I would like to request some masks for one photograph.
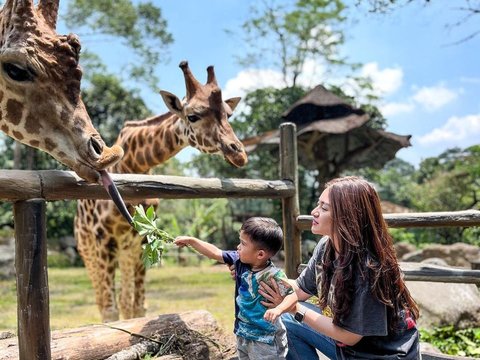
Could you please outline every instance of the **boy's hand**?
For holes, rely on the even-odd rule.
[[[280,315],[282,315],[282,311],[277,308],[272,308],[274,309],[269,309],[265,312],[264,317],[265,320],[270,322],[273,323],[277,320]]]
[[[176,245],[179,247],[183,247],[191,245],[190,244],[190,242],[192,238],[188,236],[179,236],[175,238],[174,243]]]

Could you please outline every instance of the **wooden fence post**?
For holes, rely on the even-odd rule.
[[[19,360],[51,360],[51,349],[50,344],[51,338],[49,320],[49,297],[47,263],[46,225],[45,218],[45,199],[33,199],[14,203],[15,245],[15,258],[17,293],[17,316],[19,351]]]
[[[282,198],[282,208],[284,239],[285,265],[285,271],[288,277],[292,279],[298,277],[297,269],[301,262],[301,232],[296,225],[296,219],[299,214],[298,176],[297,138],[296,137],[296,125],[293,123],[282,123],[280,126],[280,176],[282,180],[287,180],[292,181],[295,187],[295,191],[294,195],[290,197]]]

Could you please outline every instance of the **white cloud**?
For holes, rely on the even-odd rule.
[[[444,85],[440,84],[441,85],[430,87],[422,87],[413,95],[412,99],[428,111],[434,111],[440,108],[453,101],[458,97],[458,93],[445,87]]]
[[[222,97],[225,99],[230,97],[239,96],[243,96],[247,93],[260,88],[268,87],[281,88],[285,87],[281,73],[270,69],[247,69],[238,73],[235,78],[228,80],[224,88]]]
[[[386,96],[391,94],[398,90],[401,86],[403,81],[403,70],[399,67],[394,67],[390,68],[380,69],[377,63],[373,62],[374,63],[368,63],[363,66],[361,70],[361,76],[368,77],[372,80],[374,90],[379,93],[380,96]]]
[[[383,115],[387,117],[392,116],[403,113],[407,113],[411,112],[415,109],[415,105],[414,104],[410,102],[411,103],[389,102],[391,103],[387,103],[384,105],[380,106],[380,110]]]
[[[426,146],[441,144],[444,147],[458,146],[463,148],[480,142],[480,114],[475,115],[469,115],[462,117],[455,116],[448,119],[448,120],[442,127],[434,129],[429,133],[423,136],[418,139],[419,144]]]
[[[325,66],[318,62],[314,60],[306,60],[304,64],[300,75],[297,80],[297,84],[308,88],[312,88],[317,85],[322,84],[325,82],[326,75]]]

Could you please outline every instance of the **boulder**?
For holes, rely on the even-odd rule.
[[[441,283],[433,282],[407,281],[407,287],[420,308],[420,318],[417,323],[421,327],[430,329],[434,327],[452,325],[458,329],[462,329],[474,327],[480,327],[480,293],[476,285],[472,284]]]
[[[431,244],[420,250],[409,252],[398,258],[407,262],[420,262],[429,258],[437,258],[445,260],[448,265],[466,268],[471,268],[471,264],[480,259],[480,247],[459,242],[449,245]]]
[[[398,259],[402,259],[403,256],[408,253],[412,253],[412,252],[416,251],[416,247],[412,244],[407,242],[399,242],[394,244],[395,252],[396,250],[396,255]]]
[[[458,242],[451,245],[442,245],[434,244],[426,246],[422,251],[424,259],[429,258],[441,258],[445,260],[449,265],[470,268],[470,261],[476,260],[480,258],[480,248],[476,246]]]

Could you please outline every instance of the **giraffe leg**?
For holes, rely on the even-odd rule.
[[[74,233],[77,240],[77,245],[79,253],[82,258],[89,277],[92,283],[92,286],[95,292],[95,297],[96,303],[101,314],[103,314],[103,296],[101,282],[102,284],[102,268],[103,266],[97,257],[97,246],[94,238],[90,236],[90,232],[83,232],[78,230]],[[102,316],[102,321],[106,321],[103,316]]]
[[[146,270],[140,257],[136,263],[135,280],[135,292],[133,308],[133,313],[134,317],[141,317],[145,316],[146,312],[145,303],[145,282]]]
[[[109,322],[119,320],[119,313],[116,302],[115,283],[115,254],[105,248],[98,252],[98,257],[103,260],[100,270],[99,276],[100,280],[101,306],[100,309],[103,322]]]
[[[127,249],[123,249],[119,255],[119,267],[121,275],[121,289],[119,297],[119,307],[121,315],[125,319],[134,318],[133,305],[135,286],[135,269],[133,257],[134,257],[134,250],[130,247],[125,248]]]

